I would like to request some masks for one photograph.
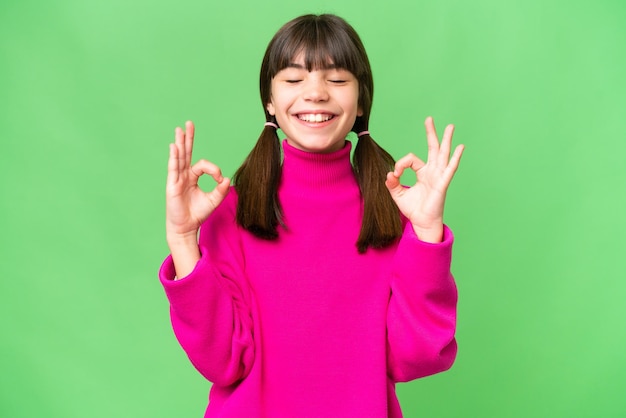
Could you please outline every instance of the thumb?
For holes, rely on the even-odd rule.
[[[216,185],[215,189],[221,196],[222,194],[222,198],[226,196],[228,193],[230,189],[230,179],[226,177],[223,177],[221,181]]]
[[[399,178],[393,172],[389,172],[386,179],[385,184],[391,195],[394,198],[401,194],[404,189],[401,184]]]
[[[215,187],[212,191],[208,193],[209,197],[215,208],[224,200],[230,189],[230,179],[226,177],[222,177]]]

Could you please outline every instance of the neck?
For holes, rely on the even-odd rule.
[[[294,185],[303,190],[308,190],[325,189],[338,187],[353,186],[356,182],[350,159],[351,143],[347,140],[344,147],[337,151],[326,153],[313,153],[300,150],[290,145],[287,141],[283,141],[284,157],[281,180],[281,187],[288,187]]]

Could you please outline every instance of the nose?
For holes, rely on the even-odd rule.
[[[303,95],[305,100],[314,102],[327,101],[328,99],[328,92],[325,80],[315,77],[310,77],[306,82],[304,86],[304,90]]]

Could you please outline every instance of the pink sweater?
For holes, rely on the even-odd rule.
[[[428,244],[418,240],[410,224],[406,224],[403,236],[395,246],[359,254],[355,246],[361,223],[360,193],[350,163],[350,144],[332,154],[314,154],[297,150],[285,142],[283,173],[279,193],[286,229],[280,229],[277,242],[258,239],[235,224],[236,196],[235,189],[201,227],[199,242],[202,258],[188,277],[173,282],[175,271],[170,257],[161,265],[160,278],[171,305],[171,318],[175,334],[192,363],[204,377],[213,382],[205,417],[285,418],[402,417],[395,391],[395,384],[440,372],[449,368],[455,359],[456,287],[450,271],[452,234],[446,227],[442,244]]]

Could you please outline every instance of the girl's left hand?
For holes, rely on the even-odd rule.
[[[396,162],[393,172],[388,173],[385,184],[398,207],[405,217],[409,219],[419,239],[423,241],[434,243],[440,242],[443,238],[443,216],[446,193],[449,185],[457,169],[464,149],[463,145],[457,146],[450,158],[451,145],[454,125],[447,125],[440,145],[432,117],[428,117],[425,122],[428,146],[428,158],[426,163],[412,153],[407,155]],[[407,188],[402,186],[399,180],[405,169],[410,168],[416,173],[417,181],[414,186]]]

